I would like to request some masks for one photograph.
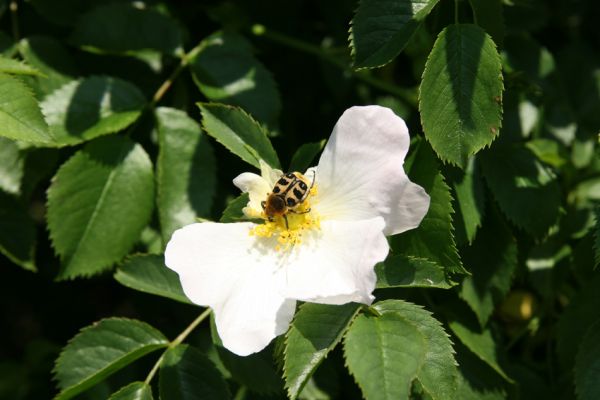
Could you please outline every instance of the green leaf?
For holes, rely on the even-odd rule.
[[[475,23],[483,28],[494,40],[498,46],[503,46],[505,30],[504,26],[503,5],[502,0],[469,0],[474,14]]]
[[[420,98],[419,107],[425,136],[441,159],[465,169],[469,156],[491,144],[498,134],[501,126],[503,81],[500,57],[492,40],[482,29],[474,25],[459,25],[447,26],[440,34],[427,61],[420,89]]]
[[[583,400],[591,400],[600,398],[600,382],[597,377],[600,371],[600,320],[590,327],[580,344],[575,364],[575,386],[578,399]]]
[[[490,329],[482,329],[474,318],[470,317],[468,310],[461,310],[461,312],[453,313],[448,324],[450,328],[463,344],[479,358],[487,364],[502,377],[510,383],[514,383],[512,379],[505,373],[499,363],[499,347],[494,338]]]
[[[134,52],[153,51],[175,56],[183,54],[183,36],[179,24],[167,15],[146,6],[140,7],[132,3],[116,3],[98,6],[84,15],[79,19],[71,36],[70,42],[87,50],[120,54],[126,54]]]
[[[62,268],[59,274],[60,279],[91,275],[109,267],[128,253],[133,244],[137,241],[142,230],[150,218],[153,206],[154,185],[151,161],[141,146],[121,137],[110,137],[94,141],[79,151],[62,166],[54,177],[48,190],[47,213],[48,225],[52,242],[62,261]]]
[[[600,264],[600,205],[597,205],[594,210],[595,226],[593,231],[594,239],[594,245],[593,243],[595,258],[595,262],[594,264],[597,268]]]
[[[134,382],[122,388],[118,391],[112,394],[108,400],[153,400],[152,391],[151,387],[147,383],[143,382]]]
[[[433,287],[446,289],[453,286],[446,280],[444,268],[435,262],[425,259],[401,255],[394,255],[389,257],[382,263],[377,264],[375,269],[377,274],[377,288],[404,287]]]
[[[227,385],[221,374],[208,358],[198,350],[190,346],[184,345],[179,345],[168,350],[161,364],[159,377],[160,381],[159,386],[161,399],[178,400],[225,400],[231,398]]]
[[[259,160],[262,159],[272,167],[279,168],[280,164],[276,153],[265,131],[252,117],[242,110],[238,108],[221,104],[205,103],[198,103],[202,114],[202,124],[205,131],[232,152],[243,160],[256,167],[260,168]]]
[[[207,137],[203,134],[199,125],[184,112],[169,108],[160,108],[155,111],[158,124],[159,152],[157,164],[157,184],[158,208],[163,240],[165,245],[175,230],[189,224],[196,222],[198,216],[207,217],[210,212],[216,188],[216,175],[215,158],[212,147]]]
[[[456,399],[465,400],[505,400],[509,397],[506,390],[509,384],[484,362],[459,342],[455,344],[456,359],[460,367],[459,372],[458,386],[456,395]],[[526,383],[531,385],[531,381]],[[531,397],[522,397],[526,399]],[[530,398],[535,398],[535,395]]]
[[[98,383],[113,373],[145,355],[158,349],[166,347],[169,343],[162,333],[146,323],[135,320],[120,318],[107,318],[85,328],[73,338],[63,350],[57,360],[54,372],[61,392],[56,396],[54,400],[65,400],[71,398]]]
[[[260,122],[272,128],[276,125],[281,107],[280,96],[275,82],[269,71],[254,57],[251,44],[238,34],[231,32],[218,32],[211,35],[201,43],[202,50],[192,58],[190,66],[194,80],[203,95],[210,100],[241,107]]]
[[[8,193],[18,195],[21,191],[21,182],[24,172],[24,157],[15,141],[0,136],[0,189]]]
[[[586,285],[578,290],[577,294],[570,302],[561,315],[556,329],[557,341],[556,340],[558,359],[560,364],[564,370],[571,370],[575,362],[575,357],[578,348],[586,333],[594,323],[600,319],[600,292],[597,287],[600,287],[600,277],[597,273],[594,278],[588,280]]]
[[[359,6],[351,23],[350,45],[351,45],[355,68],[371,68],[383,66],[389,62],[401,52],[410,40],[414,33],[439,0],[361,0]]]
[[[12,59],[0,56],[0,73],[14,74],[21,75],[28,75],[39,76],[43,75],[40,71],[28,65],[22,61]]]
[[[357,314],[360,308],[356,303],[349,303],[341,306],[305,303],[298,311],[286,336],[284,367],[284,375],[289,398],[296,399],[317,368],[333,348],[338,344],[352,320]]]
[[[430,196],[431,200],[429,210],[419,227],[410,231],[392,237],[392,248],[396,253],[427,260],[444,268],[447,280],[451,281],[454,274],[466,274],[456,248],[452,229],[452,200],[450,189],[445,182],[443,175],[439,171],[438,162],[433,152],[428,144],[422,141],[415,147],[414,152],[406,163],[410,168],[408,172],[412,181],[422,186]]]
[[[501,219],[497,212],[491,212],[484,224],[478,236],[472,245],[461,252],[464,264],[468,267],[472,275],[465,278],[460,290],[460,297],[466,301],[475,313],[481,326],[485,326],[496,305],[501,302],[509,291],[513,276],[518,264],[518,257],[517,244],[510,231]]]
[[[0,252],[16,264],[27,270],[36,271],[35,260],[34,254],[35,250],[36,233],[34,223],[24,206],[14,197],[0,190]]]
[[[243,208],[247,206],[249,199],[249,193],[244,193],[229,202],[220,219],[219,222],[227,223],[234,222],[239,222],[246,219],[243,213]]]
[[[127,259],[115,272],[114,277],[119,283],[130,288],[143,292],[165,297],[184,303],[193,304],[184,294],[177,273],[167,268],[164,264],[164,257],[161,255],[136,255]]]
[[[11,139],[40,144],[48,143],[52,138],[39,106],[29,88],[18,79],[5,74],[0,73],[0,135]]]
[[[483,180],[473,157],[468,162],[467,168],[463,171],[457,168],[448,168],[448,176],[452,187],[455,200],[456,212],[455,225],[458,243],[472,243],[478,230],[481,225],[485,209],[485,193]]]
[[[435,400],[452,399],[457,387],[457,370],[451,342],[439,321],[432,317],[430,313],[419,306],[399,300],[387,300],[371,306],[380,316],[362,314],[355,319],[345,337],[344,350],[347,364],[350,371],[363,391],[363,396],[369,400],[388,399],[408,399],[412,385],[418,382],[425,393]]]
[[[514,223],[536,237],[542,237],[556,221],[559,215],[559,209],[561,202],[560,188],[552,171],[538,161],[532,152],[523,145],[519,144],[510,146],[498,146],[481,154],[481,163],[484,176],[501,210]]]
[[[327,141],[323,140],[319,142],[310,143],[306,143],[299,147],[294,154],[290,163],[289,171],[297,171],[302,172],[306,171],[309,167],[314,166],[313,161],[317,154],[324,148],[326,142]]]
[[[20,41],[18,47],[21,55],[27,63],[43,73],[44,77],[33,77],[27,81],[34,89],[39,99],[54,91],[76,78],[79,74],[77,65],[68,51],[61,42],[50,37],[40,36],[31,36]]]
[[[120,79],[107,77],[91,77],[69,83],[47,96],[41,104],[42,109],[55,140],[55,146],[74,145],[100,136],[117,132],[129,126],[140,116],[145,104],[145,99],[142,93],[133,85]]]

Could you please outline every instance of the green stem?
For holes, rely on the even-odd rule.
[[[296,50],[316,56],[350,74],[355,78],[364,82],[380,90],[394,95],[401,99],[413,107],[417,107],[417,99],[412,90],[402,88],[391,83],[378,78],[365,71],[356,71],[350,68],[347,63],[335,56],[332,51],[288,36],[271,30],[262,25],[257,24],[252,27],[252,33],[257,36],[263,37],[275,42]]]
[[[12,0],[9,5],[9,7],[11,14],[11,21],[13,37],[16,43],[19,41],[20,36],[17,10],[18,12],[18,5],[16,0]]]
[[[459,23],[459,19],[458,14],[459,10],[459,6],[458,4],[459,0],[454,0],[454,6],[455,4],[454,10],[455,24],[458,25]]]
[[[175,347],[183,342],[192,331],[203,321],[210,315],[212,309],[208,308],[202,313],[180,333],[174,340],[170,342],[166,350],[162,354],[153,367],[145,379],[145,383],[149,384],[157,372],[168,350]]]

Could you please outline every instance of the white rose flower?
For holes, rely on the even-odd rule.
[[[293,317],[297,300],[328,304],[343,304],[349,302],[371,304],[376,283],[375,265],[386,258],[389,248],[386,236],[400,233],[418,226],[429,208],[430,198],[421,187],[411,182],[403,170],[403,163],[409,147],[409,133],[404,121],[387,108],[376,106],[366,106],[347,109],[337,123],[316,167],[297,177],[309,187],[306,197],[300,204],[287,210],[284,217],[276,215],[269,221],[262,205],[283,175],[282,171],[272,169],[265,163],[261,163],[261,175],[243,173],[234,179],[234,184],[250,196],[244,212],[249,218],[264,218],[264,223],[198,223],[185,226],[174,233],[165,251],[165,264],[178,273],[186,296],[196,304],[211,307],[215,315],[216,327],[225,347],[238,355],[247,355],[262,350],[275,337],[286,331]]]

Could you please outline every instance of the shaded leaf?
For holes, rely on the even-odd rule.
[[[499,46],[503,46],[505,32],[503,10],[503,4],[502,0],[469,0],[474,14],[475,23],[483,28],[493,38],[495,43]]]
[[[487,218],[478,236],[472,245],[466,248],[461,252],[463,260],[472,275],[465,278],[460,290],[460,295],[469,305],[476,315],[481,326],[485,325],[492,314],[496,305],[502,301],[510,288],[513,275],[516,270],[518,262],[517,253],[517,244],[510,231],[495,210]]]
[[[350,45],[351,45],[355,68],[373,68],[385,65],[398,55],[408,43],[414,33],[439,0],[361,0],[359,6],[351,23]]]
[[[356,317],[345,337],[344,344],[344,351],[348,368],[363,391],[363,396],[371,400],[384,399],[408,399],[413,383],[418,382],[425,393],[435,400],[454,398],[458,376],[451,343],[440,322],[433,318],[429,312],[416,305],[399,300],[388,300],[377,303],[373,307],[381,316],[375,316],[363,314]]]
[[[16,264],[30,271],[36,271],[34,252],[35,248],[36,235],[34,223],[24,206],[14,197],[0,190],[0,252]]]
[[[478,167],[474,158],[471,158],[466,168],[463,172],[457,168],[449,169],[448,177],[453,190],[454,202],[456,209],[456,216],[454,219],[458,244],[468,243],[472,243],[478,230],[481,225],[485,210],[485,195],[484,184]]]
[[[443,175],[438,171],[438,162],[429,145],[425,142],[421,142],[415,147],[414,152],[406,163],[409,175],[412,181],[422,186],[430,196],[431,200],[428,212],[418,228],[403,233],[392,238],[392,247],[395,252],[409,256],[424,259],[437,264],[444,268],[447,280],[452,281],[452,274],[462,274],[466,273],[463,267],[457,251],[453,235],[452,224],[452,199],[449,188],[445,182]]]
[[[146,6],[140,7],[133,3],[114,3],[96,7],[79,19],[71,35],[71,42],[87,50],[121,54],[151,50],[170,55],[181,55],[183,51],[183,35],[178,23],[165,14]]]
[[[62,267],[59,275],[60,279],[91,275],[109,267],[124,256],[138,239],[143,228],[149,220],[153,207],[154,185],[151,161],[141,146],[121,137],[111,137],[94,141],[85,147],[63,164],[54,177],[48,190],[47,213],[48,225],[52,242],[62,261]]]
[[[480,327],[475,319],[470,316],[467,310],[462,310],[452,314],[448,324],[450,328],[463,344],[479,358],[487,364],[508,382],[513,383],[512,379],[505,373],[499,363],[499,355],[500,349],[494,338],[490,329],[484,329]]]
[[[276,368],[273,358],[273,344],[259,352],[242,357],[235,354],[224,348],[217,332],[213,313],[211,316],[211,335],[213,344],[216,348],[219,359],[222,363],[225,369],[230,373],[233,380],[253,391],[259,393],[280,393],[284,383],[281,377],[281,368]]]
[[[158,208],[163,240],[165,245],[175,230],[189,224],[196,222],[197,216],[205,217],[209,215],[216,188],[216,173],[215,158],[212,147],[207,137],[203,134],[199,125],[184,112],[169,108],[160,108],[155,111],[158,124],[159,152],[157,164],[157,184]]]
[[[297,398],[307,382],[321,363],[329,353],[340,341],[350,323],[360,309],[359,305],[352,303],[339,306],[319,304],[305,303],[298,311],[286,335],[284,367],[284,376],[289,397],[293,399]]]
[[[242,209],[247,206],[249,199],[249,193],[244,193],[229,202],[221,217],[219,221],[224,223],[235,222],[239,222],[246,219]]]
[[[600,372],[600,319],[590,327],[583,338],[579,346],[575,363],[575,385],[578,398],[582,400],[591,400],[600,398],[600,380],[598,379]]]
[[[137,87],[125,81],[116,78],[104,77],[93,77],[69,83],[47,96],[41,104],[42,109],[54,138],[54,145],[61,146],[77,144],[104,135],[117,132],[129,126],[140,116],[145,104],[145,99]]]
[[[193,304],[185,295],[181,286],[178,274],[164,266],[164,257],[161,255],[136,255],[129,258],[121,265],[116,270],[114,277],[117,281],[125,286],[139,291],[169,298],[184,303]]]
[[[538,161],[531,151],[522,145],[514,145],[512,146],[499,146],[486,152],[481,155],[481,163],[484,176],[501,210],[514,223],[536,237],[542,237],[557,220],[561,201],[560,188],[552,171]]]
[[[0,135],[11,139],[38,144],[44,144],[50,142],[52,138],[39,106],[29,88],[18,79],[8,75],[0,73]]]
[[[112,394],[108,400],[153,400],[152,391],[151,387],[147,383],[143,382],[134,382],[122,388],[118,391]]]
[[[503,86],[500,57],[492,40],[482,29],[474,25],[465,25],[455,24],[447,27],[441,32],[427,61],[420,89],[419,109],[425,136],[441,159],[465,169],[469,156],[491,144],[498,134],[501,126]]]
[[[377,282],[377,288],[404,287],[433,287],[446,289],[453,286],[446,281],[445,269],[435,262],[424,259],[414,257],[399,255],[394,255],[389,257],[382,263],[376,264]]]
[[[56,400],[63,400],[71,398],[96,384],[108,376],[143,356],[158,349],[166,347],[169,342],[158,330],[143,322],[135,320],[120,318],[107,318],[85,328],[73,338],[63,350],[57,360],[54,372],[61,392],[56,396]]]
[[[204,39],[202,49],[191,61],[190,66],[194,80],[200,90],[209,100],[241,107],[259,121],[272,128],[276,125],[281,107],[280,96],[274,80],[269,71],[254,57],[251,44],[238,34],[231,32],[218,32]]]
[[[198,350],[188,345],[179,345],[168,350],[161,364],[159,376],[160,380],[159,389],[161,399],[178,400],[225,400],[231,398],[227,385],[221,374],[208,358]]]
[[[33,77],[28,80],[39,98],[41,98],[50,93],[58,89],[76,78],[79,74],[77,66],[71,55],[61,42],[53,38],[44,36],[31,36],[20,41],[18,46],[19,52],[26,62],[30,65],[43,73],[44,77]]]
[[[600,276],[596,274],[594,278],[588,280],[586,285],[580,289],[560,316],[556,332],[557,336],[557,352],[559,361],[564,370],[569,370],[573,367],[578,348],[586,333],[594,323],[600,319],[600,292],[597,287],[600,287]]]
[[[289,171],[293,171],[304,172],[310,167],[314,165],[314,159],[319,152],[324,148],[326,142],[327,141],[323,140],[319,142],[306,143],[299,147],[294,154],[290,163]]]
[[[279,161],[276,153],[265,131],[252,117],[242,110],[238,108],[221,104],[205,103],[198,103],[202,114],[202,125],[204,130],[233,153],[250,164],[260,169],[259,159],[262,159],[272,167],[279,168]]]

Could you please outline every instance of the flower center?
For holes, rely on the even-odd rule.
[[[286,250],[302,243],[304,234],[308,231],[320,229],[320,217],[315,211],[311,209],[310,201],[317,193],[317,188],[313,185],[307,198],[303,202],[292,209],[288,209],[284,215],[274,216],[270,221],[264,212],[260,216],[266,221],[252,228],[249,233],[252,236],[263,238],[277,238],[277,244],[275,248],[277,251]]]

